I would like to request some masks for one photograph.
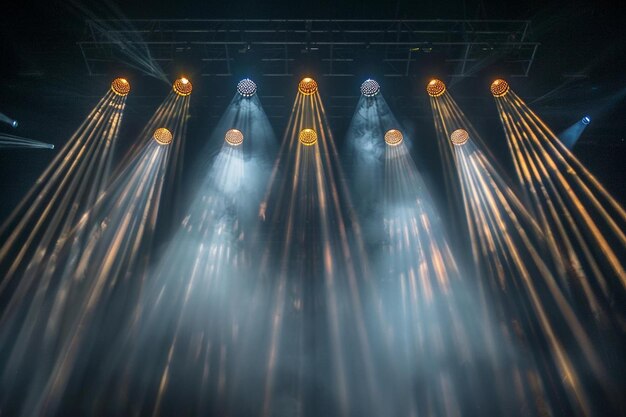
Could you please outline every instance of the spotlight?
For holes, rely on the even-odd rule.
[[[384,136],[384,139],[387,144],[391,146],[396,146],[400,144],[403,140],[403,136],[401,132],[399,130],[395,129],[391,129],[386,132]]]
[[[360,88],[361,93],[366,97],[371,97],[375,96],[379,93],[380,89],[379,85],[376,81],[371,79],[367,79],[367,80],[363,82]]]
[[[469,135],[467,131],[463,129],[457,129],[451,133],[450,138],[451,142],[455,145],[459,146],[465,144],[469,139]]]
[[[316,81],[311,78],[308,77],[301,80],[298,86],[299,91],[304,95],[310,95],[314,94],[317,90],[318,87]]]
[[[505,80],[501,79],[497,79],[491,84],[490,89],[494,97],[501,97],[507,94],[510,88],[508,83]]]
[[[11,125],[13,128],[17,128],[18,126],[18,122],[17,120],[13,120],[11,123]]]
[[[442,95],[446,91],[446,87],[442,80],[436,79],[432,79],[427,85],[426,90],[429,96],[434,97],[438,97]]]
[[[240,81],[237,86],[237,90],[240,95],[244,97],[249,97],[253,96],[256,92],[257,88],[256,84],[251,80],[247,78]]]
[[[317,141],[317,136],[316,132],[312,129],[303,129],[299,134],[299,139],[302,144],[306,146],[310,146],[314,145]]]
[[[583,117],[582,120],[581,120],[584,125],[586,125],[590,124],[591,120],[591,118],[587,115]]]
[[[171,143],[173,138],[173,136],[171,132],[166,128],[157,128],[153,135],[153,138],[158,144],[163,145],[167,145]]]
[[[225,137],[225,141],[229,144],[233,146],[238,146],[242,144],[244,139],[242,132],[237,129],[231,129],[226,132]]]
[[[126,96],[130,91],[130,85],[128,81],[126,79],[122,78],[115,78],[111,84],[111,90],[117,95],[122,96]]]
[[[191,94],[192,90],[192,83],[186,78],[182,77],[182,78],[176,80],[173,84],[173,89],[178,95],[183,96],[187,96]]]

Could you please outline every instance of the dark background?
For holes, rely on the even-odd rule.
[[[531,40],[542,42],[528,78],[509,79],[514,90],[558,133],[589,113],[593,119],[573,151],[623,205],[626,201],[624,119],[626,84],[624,59],[626,31],[619,2],[554,1],[427,1],[403,0],[388,2],[370,0],[345,2],[327,0],[311,2],[298,0],[274,2],[248,1],[211,2],[178,0],[153,2],[129,1],[114,3],[128,19],[195,18],[250,18],[444,19],[532,19]],[[119,157],[135,139],[138,133],[170,89],[164,83],[125,67],[106,76],[89,76],[76,43],[85,38],[85,18],[75,5],[100,11],[102,2],[16,2],[3,6],[0,42],[0,111],[20,121],[17,130],[1,124],[0,131],[55,144],[56,150],[0,150],[0,221],[5,219],[102,95],[114,77],[120,75],[129,78],[133,89],[128,98],[120,138]],[[335,138],[341,148],[358,96],[358,88],[363,79],[371,76],[380,82],[384,96],[407,132],[411,132],[415,145],[412,149],[418,167],[434,189],[440,189],[441,175],[430,108],[424,87],[430,77],[439,73],[435,58],[431,61],[424,59],[419,70],[409,78],[394,79],[378,77],[376,71],[347,79],[317,77]],[[198,164],[198,153],[233,95],[236,83],[245,73],[231,78],[193,77],[198,70],[192,58],[181,60],[171,77],[185,73],[193,82],[185,167]],[[499,75],[499,67],[495,64],[470,77],[458,80],[450,88],[451,93],[482,134],[504,167],[511,167],[504,136],[488,86],[493,78]],[[282,136],[296,91],[299,75],[290,78],[255,77],[261,98],[278,137]]]

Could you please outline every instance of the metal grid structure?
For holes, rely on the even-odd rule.
[[[409,77],[415,75],[422,62],[436,58],[446,75],[452,77],[467,77],[496,62],[507,72],[503,76],[528,76],[540,43],[531,40],[531,26],[529,20],[222,20],[206,19],[186,20],[165,19],[161,20],[86,20],[86,39],[78,42],[89,75],[102,75],[113,65],[124,63],[151,73],[157,67],[167,74],[178,60],[191,60],[199,62],[201,76],[231,76],[238,65],[254,63],[264,77],[292,77],[298,61],[313,59],[319,63],[322,75],[329,77],[343,77],[356,76],[355,71],[363,61],[383,63],[383,75],[387,77]]]

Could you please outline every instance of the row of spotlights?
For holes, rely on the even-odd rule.
[[[244,97],[251,97],[257,92],[257,86],[255,82],[246,78],[237,83],[237,92]],[[173,85],[173,89],[179,96],[187,96],[191,94],[193,87],[191,82],[187,78],[183,77],[174,81]],[[438,79],[433,79],[426,85],[426,90],[429,96],[434,97],[438,97],[444,94],[446,90],[446,86],[444,82]],[[318,86],[315,80],[307,76],[298,83],[298,91],[304,95],[311,95],[318,91]],[[126,96],[130,91],[130,84],[125,78],[115,78],[111,84],[111,90],[116,94],[120,96]],[[379,83],[372,79],[368,79],[362,83],[360,90],[365,97],[375,97],[380,91],[380,87]],[[495,97],[501,97],[506,95],[510,89],[509,83],[502,79],[497,79],[490,85],[490,90]],[[586,115],[583,121],[586,125],[590,122],[590,118]]]

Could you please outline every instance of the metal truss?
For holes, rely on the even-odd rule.
[[[254,65],[262,75],[272,77],[293,76],[299,62],[316,62],[324,77],[355,77],[355,71],[365,63],[377,63],[386,77],[414,77],[425,63],[436,62],[441,74],[453,77],[471,76],[485,67],[496,63],[504,76],[528,76],[540,43],[531,41],[531,26],[529,20],[214,20],[210,19],[182,20],[86,20],[86,40],[78,41],[89,75],[105,74],[111,66],[123,63],[142,69],[147,65],[162,69],[166,73],[173,71],[175,62],[192,60],[198,63],[202,76],[231,76],[240,65]]]

